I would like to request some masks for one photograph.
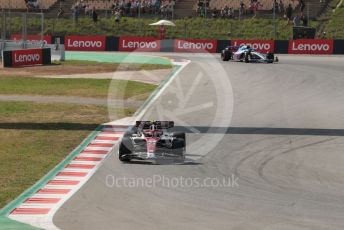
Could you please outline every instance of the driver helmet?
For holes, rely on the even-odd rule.
[[[150,126],[150,130],[154,131],[155,129],[156,131],[156,126],[157,125],[153,124]]]

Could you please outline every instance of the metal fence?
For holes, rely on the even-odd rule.
[[[44,13],[36,13],[18,12],[4,11],[4,10],[0,12],[1,40],[9,39],[12,34],[22,34],[22,39],[26,40],[27,35],[39,35],[44,36],[44,24],[45,22],[44,17]]]
[[[155,14],[148,16],[140,13],[131,17],[125,16],[119,16],[110,11],[108,12],[99,13],[98,22],[93,22],[92,15],[83,13],[77,16],[74,14],[65,14],[58,16],[55,14],[46,15],[41,13],[17,13],[6,11],[0,11],[1,39],[8,38],[12,34],[22,34],[23,36],[32,34],[49,35],[97,35],[120,36],[130,35],[135,36],[157,36],[157,28],[148,24],[162,18],[161,14]],[[211,39],[274,39],[292,39],[292,32],[293,20],[288,20],[283,13],[272,11],[268,11],[260,12],[256,15],[248,14],[242,15],[237,11],[230,17],[226,17],[222,18],[218,16],[210,15],[206,18],[202,17],[195,17],[191,19],[182,19],[174,20],[176,26],[167,28],[166,38],[188,38]],[[306,15],[307,25],[318,29],[317,38],[344,39],[344,31],[340,25],[326,26],[332,22],[324,22],[317,20],[312,20]],[[344,15],[337,20],[344,22]],[[299,24],[303,24],[301,19]]]

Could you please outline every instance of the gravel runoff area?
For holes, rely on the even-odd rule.
[[[147,71],[149,70],[131,71],[118,71],[114,72],[98,73],[81,74],[59,75],[44,75],[38,77],[47,78],[77,78],[100,79],[111,79],[126,80],[135,81],[152,84],[157,85],[165,78],[167,74],[169,74],[171,70],[169,69],[162,69],[158,70],[153,70]]]

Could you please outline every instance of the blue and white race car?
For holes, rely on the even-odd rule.
[[[274,53],[268,53],[264,54],[259,52],[252,48],[248,45],[242,45],[240,46],[229,46],[224,49],[221,53],[221,57],[222,61],[227,61],[231,60],[238,61],[243,61],[247,63],[255,62],[268,63],[278,62],[278,58],[276,56],[276,59]]]

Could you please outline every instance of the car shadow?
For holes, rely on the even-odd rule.
[[[129,164],[146,165],[203,165],[203,163],[197,162],[191,159],[187,158],[186,159],[184,162],[176,162],[172,160],[159,160],[158,162],[144,161],[136,160],[132,160],[129,162],[122,162],[125,164]]]

